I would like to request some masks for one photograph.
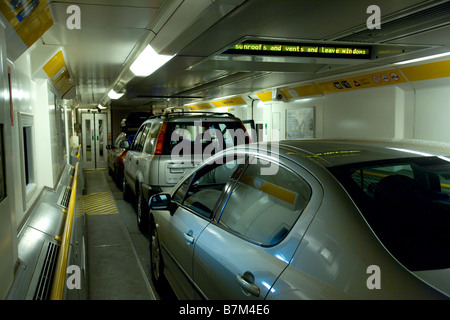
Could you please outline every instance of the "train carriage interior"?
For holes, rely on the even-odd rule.
[[[340,0],[7,0],[0,2],[0,280],[0,300],[97,300],[272,299],[323,298],[378,299],[405,298],[393,285],[382,282],[382,290],[366,288],[367,273],[344,280],[345,274],[362,266],[358,248],[346,250],[335,234],[325,230],[335,222],[322,210],[337,211],[347,206],[360,206],[345,200],[353,194],[329,189],[347,186],[332,177],[340,168],[355,167],[351,177],[372,200],[381,180],[392,173],[426,181],[441,198],[433,198],[446,213],[450,174],[445,163],[450,146],[450,0]],[[239,143],[273,147],[270,154],[255,157],[269,163],[279,154],[282,161],[274,176],[259,175],[248,155],[213,179],[227,165],[203,168],[204,163]],[[389,162],[389,171],[375,162],[407,153],[410,144],[441,153],[436,161],[413,167],[415,174]],[[206,265],[216,257],[212,252],[233,246],[244,261],[246,251],[258,262],[266,255],[275,258],[254,275],[242,268],[229,285],[227,274],[234,263],[225,252],[212,265]],[[406,270],[401,279],[408,284],[418,277],[448,299],[450,295],[449,265],[433,278],[424,270]],[[365,153],[349,142],[347,150],[330,145],[334,140],[398,144],[381,153]],[[188,214],[195,215],[196,226],[183,235],[191,249],[179,249],[164,232],[172,232],[187,221]],[[187,197],[204,173],[206,192],[194,194],[203,209],[193,208]],[[172,210],[167,204],[152,205],[153,194],[164,194],[176,208],[164,217],[161,209]],[[442,250],[448,249],[450,219],[442,213]],[[320,268],[301,260],[302,251],[306,256],[319,257]],[[359,219],[348,218],[342,229],[366,221],[362,212]],[[287,287],[298,280],[305,286],[289,295]],[[188,268],[177,274],[188,254],[194,255]],[[192,166],[179,164],[172,156],[181,149],[177,159],[194,162]],[[387,260],[378,243],[375,256]],[[353,235],[372,232],[366,225]],[[172,190],[181,179],[187,179],[176,192]],[[302,140],[312,144],[300,152]],[[246,133],[245,139],[232,135],[236,132]],[[210,276],[217,289],[207,287]],[[223,236],[214,243],[214,235],[228,232]],[[279,272],[270,283],[269,272]],[[311,235],[319,229],[325,237]],[[415,151],[414,156],[431,156]],[[315,141],[321,141],[320,147],[312,147]],[[434,296],[428,287],[422,291]]]

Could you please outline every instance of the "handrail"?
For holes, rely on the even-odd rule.
[[[67,267],[68,258],[72,228],[75,205],[76,194],[78,178],[78,171],[79,161],[75,165],[74,178],[73,178],[71,194],[69,202],[68,211],[66,217],[64,231],[62,236],[60,249],[56,266],[55,276],[54,276],[50,298],[52,300],[62,300],[65,286],[66,271]]]
[[[79,159],[81,152],[81,144],[79,144],[78,151],[76,158]]]

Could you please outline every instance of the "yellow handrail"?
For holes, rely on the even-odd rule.
[[[54,276],[50,299],[53,300],[62,300],[64,291],[68,257],[71,237],[76,195],[77,186],[78,178],[78,171],[79,161],[75,165],[74,178],[72,184],[72,190],[69,203],[68,210],[65,222],[64,232],[62,237],[60,249],[56,266],[55,276]]]
[[[79,159],[81,152],[81,145],[80,143],[78,149],[78,153],[76,157],[78,159]]]

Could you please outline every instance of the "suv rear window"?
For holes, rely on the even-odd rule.
[[[330,170],[347,190],[374,231],[389,251],[404,265],[412,271],[450,268],[450,202],[450,159],[442,157],[423,157],[419,158],[402,159],[355,164],[331,168]]]
[[[211,155],[226,148],[240,144],[248,143],[247,133],[240,122],[230,121],[202,121],[190,122],[169,122],[166,131],[163,152],[164,155],[182,155],[187,153],[192,155],[195,154],[206,154]]]

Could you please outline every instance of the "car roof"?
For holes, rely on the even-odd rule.
[[[362,140],[334,140],[324,139],[302,140],[284,140],[277,142],[272,142],[267,144],[266,150],[273,152],[277,150],[279,154],[294,160],[300,160],[297,158],[308,158],[320,164],[325,167],[329,167],[357,163],[382,160],[408,158],[426,156],[450,156],[450,145],[444,144],[430,143],[402,140],[404,141]],[[261,144],[257,147],[261,150]]]

